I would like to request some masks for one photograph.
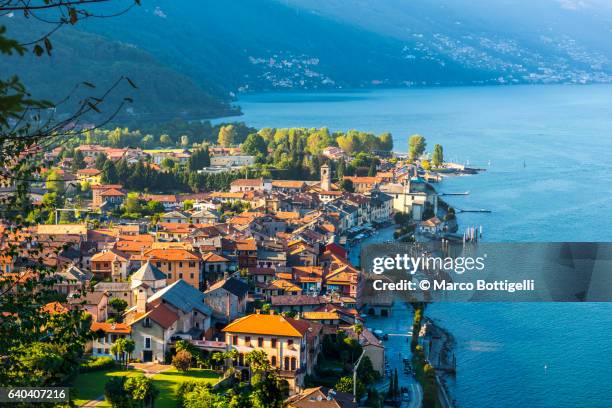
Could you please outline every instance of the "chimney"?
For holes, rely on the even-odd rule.
[[[146,313],[147,294],[145,289],[140,288],[138,291],[136,298],[136,309],[137,313]]]

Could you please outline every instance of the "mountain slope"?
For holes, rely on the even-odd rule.
[[[139,88],[134,90],[126,81],[108,97],[101,106],[105,115],[113,112],[125,96],[135,100],[119,113],[117,118],[125,121],[166,120],[178,117],[195,118],[209,118],[222,116],[237,112],[227,104],[205,92],[191,79],[160,63],[148,53],[132,46],[112,41],[96,35],[82,32],[70,27],[64,27],[53,35],[53,51],[51,56],[44,55],[40,57],[29,54],[23,57],[13,56],[0,58],[0,72],[17,74],[36,98],[58,101],[67,96],[76,84],[86,81],[96,85],[96,89],[81,87],[66,105],[59,108],[60,114],[71,112],[79,99],[88,96],[99,96],[120,77],[128,76]],[[26,21],[17,17],[11,18],[0,18],[0,24],[7,26],[8,34],[24,42],[38,37],[49,27],[31,19]]]
[[[453,84],[492,80],[496,77],[494,72],[463,66],[446,57],[420,55],[416,60],[405,57],[405,41],[368,31],[350,24],[334,21],[273,0],[212,0],[208,1],[184,0],[179,2],[168,0],[146,1],[126,15],[113,19],[112,30],[108,30],[102,21],[88,20],[80,28],[145,49],[167,64],[193,78],[207,90],[218,93],[240,90],[303,89],[371,86],[375,84],[397,85],[406,82],[422,84]]]
[[[381,2],[353,0],[284,0],[289,3],[306,11],[364,28],[383,35],[387,35],[407,42],[407,51],[411,54],[419,50],[437,57],[444,56],[465,67],[498,72],[500,82],[610,82],[612,78],[612,43],[609,39],[612,32],[612,4],[605,0],[505,0],[501,1],[479,0],[462,1],[454,0],[386,0]]]

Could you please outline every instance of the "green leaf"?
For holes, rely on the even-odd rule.
[[[37,56],[41,56],[44,52],[43,48],[38,44],[36,44],[33,49],[34,54]]]
[[[48,37],[45,37],[44,39],[44,43],[46,51],[49,56],[51,55],[51,51],[53,47],[52,46],[51,42]]]

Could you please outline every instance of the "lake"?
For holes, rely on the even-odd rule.
[[[491,214],[459,214],[460,226],[483,225],[485,241],[496,242],[575,241],[610,241],[612,232],[612,85],[590,86],[548,86],[470,87],[323,93],[276,93],[249,95],[238,100],[245,114],[239,119],[254,127],[327,127],[333,130],[356,129],[378,133],[389,131],[394,135],[395,151],[406,152],[408,136],[417,133],[426,137],[430,150],[436,142],[443,145],[446,159],[487,169],[481,175],[449,178],[438,186],[440,192],[470,191],[470,196],[448,197],[450,204],[461,209],[486,208]],[[444,304],[430,305],[427,313],[449,329],[457,340],[457,378],[449,386],[460,407],[509,407],[519,405],[531,407],[609,407],[612,397],[612,304]]]

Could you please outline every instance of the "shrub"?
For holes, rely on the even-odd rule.
[[[172,365],[179,371],[186,371],[191,367],[192,354],[185,350],[179,350],[176,354],[172,359]]]
[[[80,364],[79,370],[81,372],[89,372],[98,371],[114,367],[115,363],[112,357],[92,357]]]

